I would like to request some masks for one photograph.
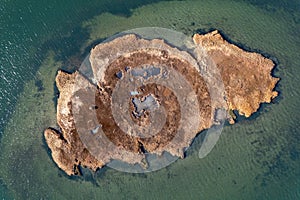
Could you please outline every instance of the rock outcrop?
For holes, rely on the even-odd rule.
[[[183,158],[185,148],[189,146],[194,137],[201,131],[209,128],[223,118],[234,124],[234,116],[229,114],[232,109],[247,117],[258,110],[261,103],[270,103],[278,94],[274,89],[278,79],[270,75],[275,63],[257,53],[246,52],[238,47],[225,41],[217,30],[203,35],[195,34],[193,38],[195,44],[201,46],[203,51],[200,57],[208,57],[216,67],[209,67],[208,71],[195,67],[197,64],[189,53],[170,46],[162,40],[146,40],[130,34],[96,46],[91,52],[90,60],[95,82],[88,80],[78,72],[71,74],[60,71],[56,78],[56,83],[60,93],[57,108],[57,122],[61,131],[50,128],[44,131],[45,139],[51,151],[54,162],[69,175],[80,174],[79,165],[95,170],[115,159],[132,164],[138,163],[147,167],[145,160],[145,152],[160,155],[165,151],[175,156]],[[210,75],[219,74],[224,87],[220,87]],[[209,76],[203,77],[203,70]],[[212,95],[216,97],[212,100]]]
[[[257,53],[251,52],[247,52],[223,39],[219,32],[217,30],[203,35],[196,34],[193,38],[194,42],[204,48],[210,57],[215,63],[220,71],[225,88],[226,91],[227,103],[230,110],[237,110],[239,114],[248,117],[253,113],[257,111],[261,103],[270,103],[272,99],[278,95],[278,92],[274,90],[276,84],[279,80],[279,78],[275,78],[271,76],[271,72],[275,65],[272,60],[268,59]]]

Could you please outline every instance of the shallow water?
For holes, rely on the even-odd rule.
[[[218,0],[204,1],[169,1],[165,2],[151,1],[95,1],[84,3],[78,0],[71,3],[66,1],[37,2],[5,1],[0,5],[0,31],[0,51],[1,55],[0,76],[0,132],[1,136],[0,153],[0,198],[35,199],[41,198],[54,199],[108,198],[127,199],[188,198],[197,199],[300,199],[300,147],[299,116],[300,76],[300,54],[300,5],[298,1],[277,1],[273,2],[253,0],[249,1],[222,1]],[[170,28],[191,35],[196,32],[206,32],[212,29],[218,29],[232,42],[248,50],[260,52],[276,61],[278,65],[274,71],[274,75],[282,79],[277,87],[281,94],[271,105],[263,105],[259,112],[249,119],[239,118],[238,123],[232,126],[226,126],[215,148],[206,158],[200,160],[197,153],[200,147],[201,135],[196,139],[187,153],[187,159],[179,160],[168,167],[159,171],[145,174],[128,174],[105,168],[94,174],[83,169],[84,177],[68,177],[55,166],[42,138],[43,130],[49,126],[56,127],[55,116],[56,89],[53,85],[57,69],[73,70],[79,65],[91,47],[98,42],[118,32],[134,28],[147,26],[156,26]]]

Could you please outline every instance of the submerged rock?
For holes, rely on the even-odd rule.
[[[79,174],[79,165],[95,170],[104,166],[112,160],[120,160],[130,164],[139,164],[145,167],[145,152],[160,155],[168,151],[172,156],[184,157],[184,151],[191,143],[193,139],[199,132],[227,119],[230,123],[234,123],[234,117],[228,113],[232,110],[238,110],[240,114],[248,117],[258,109],[261,103],[270,101],[278,95],[274,88],[279,79],[270,75],[275,63],[257,53],[247,52],[224,40],[217,30],[203,35],[195,34],[193,38],[195,44],[201,46],[204,51],[198,54],[200,60],[207,56],[214,62],[209,62],[197,68],[193,56],[188,52],[180,50],[171,46],[164,41],[158,39],[148,40],[142,39],[133,34],[125,35],[108,42],[97,45],[91,52],[90,60],[96,84],[86,78],[77,72],[70,74],[60,71],[56,78],[56,83],[60,93],[57,108],[57,122],[62,132],[50,128],[44,131],[44,136],[51,151],[54,162],[69,175]],[[225,88],[219,87],[213,75],[219,73]]]

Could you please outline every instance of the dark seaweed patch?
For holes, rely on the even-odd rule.
[[[45,89],[43,85],[43,82],[41,80],[37,80],[35,81],[35,85],[38,89],[38,92],[40,92],[44,90]]]

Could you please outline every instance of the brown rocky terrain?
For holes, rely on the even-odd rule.
[[[205,66],[204,74],[209,74],[203,77],[203,69],[195,67],[197,64],[189,53],[173,48],[162,40],[145,40],[132,35],[126,35],[108,42],[97,45],[91,52],[90,60],[96,84],[92,83],[78,72],[71,74],[60,71],[56,78],[56,83],[60,93],[57,108],[57,122],[61,131],[50,128],[44,131],[45,139],[51,151],[54,162],[69,175],[80,174],[78,166],[82,165],[95,171],[114,159],[133,164],[138,163],[147,167],[144,154],[146,152],[160,155],[165,151],[182,158],[184,157],[184,149],[189,146],[194,137],[201,131],[209,128],[216,123],[216,117],[218,109],[223,109],[227,111],[225,117],[230,123],[234,123],[234,116],[229,114],[232,110],[236,110],[247,117],[258,110],[261,103],[270,103],[278,94],[274,89],[278,79],[271,76],[271,71],[274,67],[274,63],[270,60],[257,53],[246,52],[238,47],[225,41],[217,30],[203,35],[195,34],[193,38],[195,44],[199,46],[204,50],[199,57],[211,59],[215,68],[211,65]],[[208,75],[219,74],[225,87],[219,87],[218,82]]]
[[[210,57],[216,64],[221,74],[225,87],[228,106],[230,110],[237,110],[242,115],[248,117],[253,113],[257,111],[261,103],[270,103],[272,99],[278,95],[278,92],[274,90],[276,84],[279,80],[279,78],[275,78],[271,76],[271,72],[274,67],[274,64],[272,60],[268,59],[257,53],[251,52],[247,52],[236,46],[227,42],[217,31],[213,31],[204,35],[195,34],[193,38],[195,43],[203,46]]]

